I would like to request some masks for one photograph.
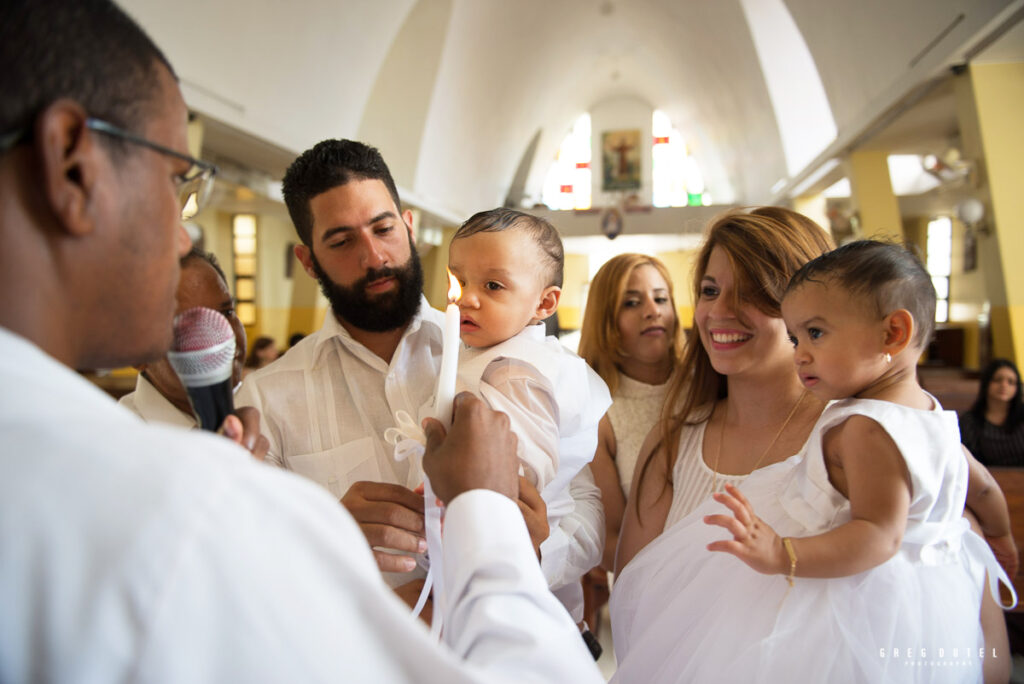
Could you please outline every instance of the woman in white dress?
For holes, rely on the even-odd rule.
[[[662,675],[657,668],[663,657],[642,665],[634,642],[633,614],[644,583],[623,584],[622,570],[639,551],[727,483],[737,484],[756,469],[771,469],[801,451],[825,403],[806,394],[793,368],[793,352],[781,317],[780,302],[789,278],[805,263],[833,248],[831,239],[815,222],[787,209],[767,207],[747,212],[730,212],[712,223],[696,260],[694,274],[695,332],[685,351],[680,367],[670,384],[663,418],[645,441],[635,472],[617,552],[616,570],[620,573],[611,602],[613,634],[621,682],[657,682]],[[688,624],[687,614],[666,615],[667,624]],[[679,554],[707,554],[702,546],[677,549]],[[723,608],[746,609],[723,602]]]
[[[619,569],[657,535],[727,483],[738,484],[753,470],[778,463],[800,451],[825,403],[807,395],[793,369],[793,352],[781,317],[780,300],[790,277],[805,263],[833,248],[831,238],[809,218],[783,208],[766,207],[747,212],[730,212],[712,223],[696,260],[694,273],[695,335],[685,351],[680,369],[670,384],[663,418],[642,447],[623,524],[617,559]]]
[[[793,367],[793,353],[778,311],[783,289],[796,268],[829,247],[814,224],[785,210],[763,209],[747,214],[731,214],[713,224],[698,261],[696,321],[698,336],[685,357],[683,370],[692,369],[694,390],[649,438],[644,453],[653,453],[639,466],[625,523],[618,556],[619,578],[612,601],[612,619],[620,682],[730,681],[799,681],[789,676],[810,663],[821,663],[820,651],[828,651],[838,640],[864,633],[858,626],[843,634],[821,628],[807,632],[802,629],[813,616],[822,614],[822,604],[790,600],[784,622],[780,610],[787,585],[776,577],[757,575],[731,557],[706,552],[707,545],[721,539],[721,530],[704,524],[703,517],[726,510],[707,495],[738,483],[759,515],[771,521],[783,519],[784,504],[804,510],[810,520],[825,510],[814,505],[837,501],[803,492],[786,496],[795,471],[802,462],[805,445],[824,403],[805,392]],[[874,602],[876,612],[866,609],[860,615],[892,614],[885,593],[913,591],[904,586],[862,593],[847,583],[848,592],[837,605]],[[925,644],[871,644],[876,658],[899,657],[901,667],[913,667],[924,655],[906,665],[906,648],[922,649]],[[915,616],[919,624],[938,620],[943,607]],[[819,530],[782,528],[782,534],[808,534]],[[975,643],[937,645],[949,649],[975,647]],[[834,517],[814,522],[828,526],[842,521]],[[842,682],[854,677],[852,671],[839,676]],[[736,583],[737,572],[745,570],[743,582]]]

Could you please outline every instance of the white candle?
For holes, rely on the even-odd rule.
[[[453,402],[455,394],[460,338],[460,311],[456,302],[461,295],[461,288],[457,280],[449,271],[450,287],[448,291],[448,305],[445,312],[445,322],[443,332],[442,358],[434,405],[434,416],[448,429],[451,425],[453,414]]]

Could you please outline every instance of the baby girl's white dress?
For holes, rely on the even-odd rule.
[[[986,543],[969,529],[963,513],[967,484],[967,463],[961,451],[956,417],[953,412],[916,410],[883,401],[850,399],[830,404],[817,423],[802,454],[756,471],[739,486],[759,516],[781,536],[800,537],[820,534],[850,520],[850,504],[829,482],[822,453],[821,435],[853,414],[868,416],[885,428],[901,451],[910,474],[913,490],[906,531],[899,552],[884,564],[852,576],[827,579],[797,578],[789,593],[784,576],[760,574],[730,554],[706,551],[706,544],[729,536],[724,529],[701,522],[704,515],[729,511],[711,498],[666,530],[631,561],[619,575],[610,603],[618,669],[614,682],[652,684],[675,682],[980,682],[982,662],[979,616],[985,566],[995,575],[997,565]]]

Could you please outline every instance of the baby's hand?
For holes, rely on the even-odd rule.
[[[719,514],[705,516],[703,520],[706,524],[723,527],[733,535],[733,539],[713,542],[707,546],[707,550],[731,553],[757,571],[766,574],[788,574],[790,563],[781,540],[774,530],[755,515],[749,502],[739,490],[731,485],[726,485],[726,492],[713,494],[714,499],[728,507],[734,515]]]

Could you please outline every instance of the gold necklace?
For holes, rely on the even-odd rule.
[[[792,419],[808,391],[804,388],[779,429],[776,433],[771,441],[754,464],[748,475],[756,470],[775,444]],[[713,479],[711,491],[712,495],[717,489],[717,481],[719,462],[724,438],[725,426],[727,419],[728,403],[726,409],[719,432],[719,440],[717,445],[715,459],[713,469]]]

